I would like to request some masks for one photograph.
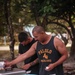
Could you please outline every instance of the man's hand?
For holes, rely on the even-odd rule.
[[[22,69],[26,70],[30,68],[32,66],[29,64],[24,64],[26,65],[22,66]]]
[[[3,68],[8,69],[6,68],[11,67],[11,65],[9,61],[6,61],[4,65],[6,66]]]
[[[45,69],[47,71],[49,71],[53,69],[54,68],[55,68],[54,64],[52,64],[48,65]]]

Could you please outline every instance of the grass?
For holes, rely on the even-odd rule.
[[[0,54],[0,60],[11,60],[11,58],[10,51],[8,50],[4,50],[2,51],[1,49]],[[18,50],[15,50],[14,52],[15,58],[18,54]]]

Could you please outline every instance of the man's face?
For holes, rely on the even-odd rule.
[[[43,41],[43,33],[41,33],[33,32],[33,37],[34,35],[35,40],[37,40],[41,42]]]

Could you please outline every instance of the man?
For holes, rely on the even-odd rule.
[[[19,46],[19,55],[20,55],[26,52],[32,45],[32,44],[36,42],[34,38],[30,37],[27,32],[21,32],[20,34],[19,32],[18,39],[20,43]],[[29,74],[38,74],[39,70],[39,64],[37,64],[37,54],[34,55],[24,61],[25,65],[21,67],[23,68],[21,69],[30,70],[31,70],[31,73]],[[31,63],[36,63],[34,65]]]
[[[65,60],[67,59],[68,55],[68,53],[65,46],[63,42],[61,42],[61,40],[56,37],[54,37],[50,35],[48,35],[46,34],[44,29],[40,26],[36,26],[36,28],[35,26],[32,32],[35,39],[38,40],[38,41],[34,43],[30,49],[25,53],[20,56],[14,60],[5,64],[6,66],[10,66],[15,64],[25,59],[25,60],[30,57],[36,53],[37,53],[39,59],[40,67],[39,75],[64,75],[63,69],[62,65]]]

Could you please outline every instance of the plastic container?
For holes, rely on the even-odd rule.
[[[0,70],[4,70],[4,64],[5,62],[4,61],[0,61]]]

